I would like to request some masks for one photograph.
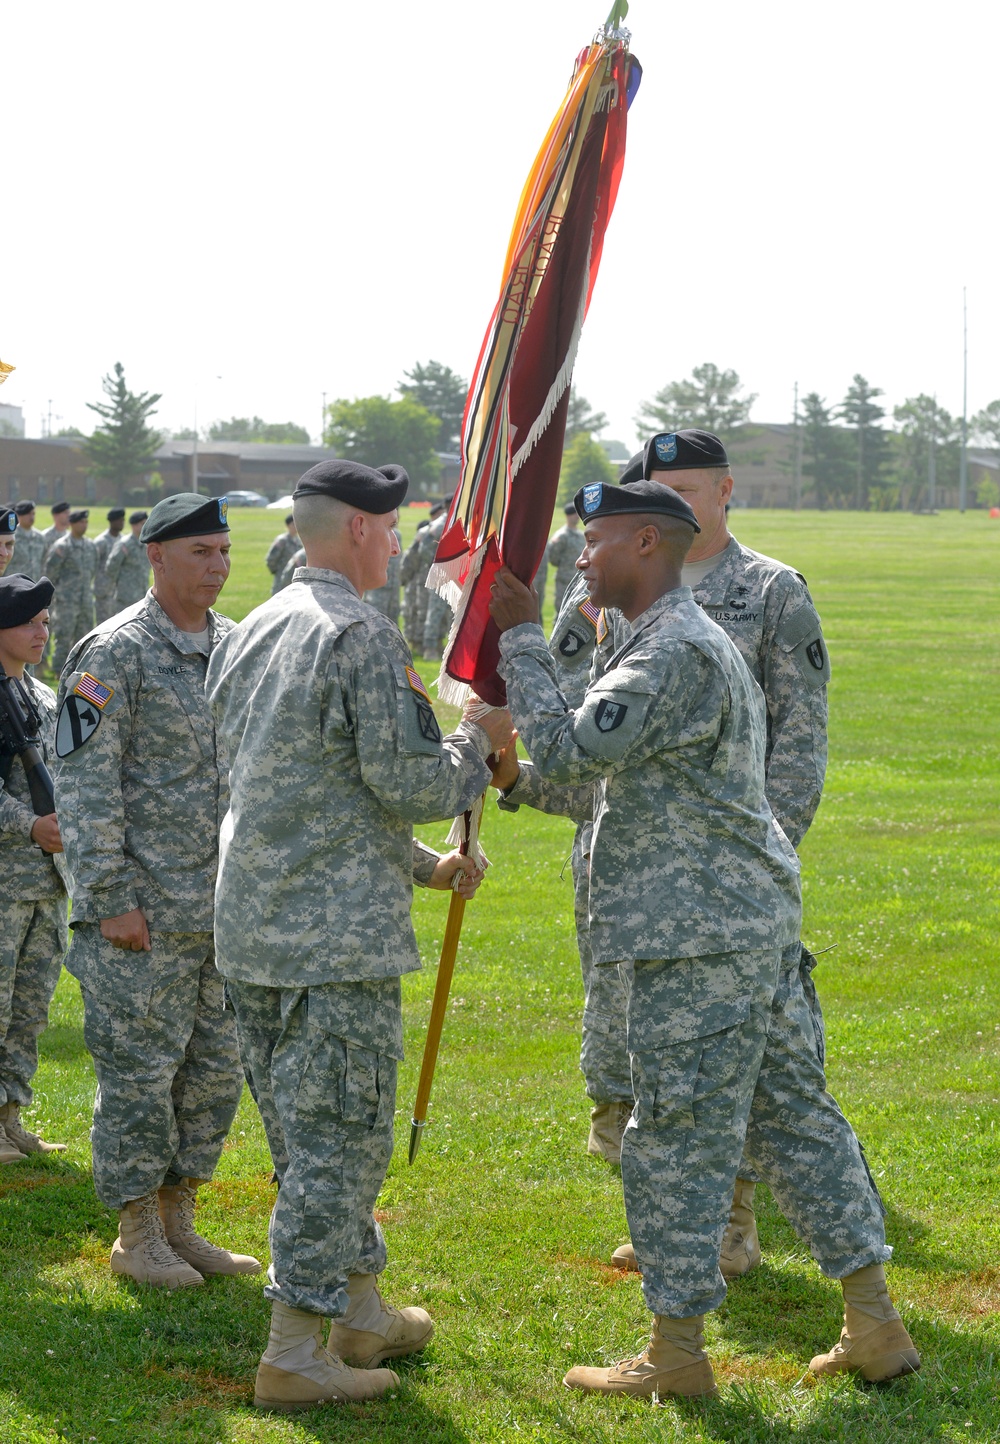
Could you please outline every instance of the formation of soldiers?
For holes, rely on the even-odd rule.
[[[53,642],[50,667],[58,676],[73,645],[95,625],[142,598],[149,584],[149,567],[145,551],[137,539],[148,513],[138,510],[128,516],[129,532],[124,532],[126,512],[122,506],[107,511],[107,528],[93,540],[87,536],[90,514],[87,508],[72,509],[67,501],[51,505],[52,525],[41,531],[36,526],[36,504],[27,498],[10,507],[0,508],[0,530],[7,533],[12,544],[5,559],[4,548],[0,545],[0,577],[8,569],[37,581],[44,574],[54,587],[49,623]]]
[[[537,593],[501,570],[492,593],[510,710],[469,705],[455,733],[444,738],[397,621],[400,594],[435,553],[446,513],[439,505],[402,559],[396,520],[409,483],[403,469],[324,461],[300,478],[285,531],[270,548],[273,595],[236,626],[214,607],[231,567],[226,499],[172,495],[108,548],[108,567],[131,540],[154,570],[153,588],[67,645],[57,696],[33,677],[59,597],[53,580],[11,570],[0,582],[0,660],[34,711],[55,781],[55,812],[37,817],[17,758],[1,758],[0,848],[15,886],[2,958],[9,1007],[0,1014],[0,1164],[56,1148],[23,1127],[41,1032],[65,945],[65,895],[71,895],[73,934],[65,964],[82,987],[85,1037],[99,1081],[92,1132],[95,1190],[120,1219],[109,1267],[147,1286],[196,1288],[211,1274],[258,1273],[259,1261],[207,1241],[194,1227],[197,1190],[215,1171],[245,1076],[263,1120],[279,1187],[270,1230],[270,1336],[256,1375],[255,1403],[270,1411],[373,1398],[400,1383],[387,1361],[424,1349],[434,1330],[425,1309],[392,1307],[379,1292],[387,1245],[373,1210],[390,1161],[401,1036],[400,976],[420,966],[409,911],[414,884],[474,894],[483,876],[470,858],[417,844],[412,827],[463,813],[492,781],[504,812],[526,805],[573,818],[576,916],[584,983],[582,1066],[593,1108],[587,1148],[620,1165],[631,1239],[612,1254],[617,1266],[638,1271],[653,1324],[645,1351],[610,1368],[572,1367],[566,1386],[610,1395],[705,1395],[716,1390],[702,1325],[732,1282],[761,1262],[752,1205],[756,1179],[764,1179],[825,1274],[842,1282],[846,1312],[840,1342],[811,1361],[812,1372],[883,1380],[918,1369],[919,1359],[886,1290],[884,1210],[853,1130],[825,1088],[822,1016],[802,941],[797,845],[817,809],[825,772],[827,648],[803,578],[739,544],[727,528],[732,475],[722,442],[701,431],[652,436],[615,486],[596,484],[576,494],[571,522],[553,536],[545,566],[576,550],[551,639],[540,629]],[[60,578],[86,574],[86,516],[70,511],[51,548]],[[426,656],[445,625],[427,610],[403,617]],[[531,760],[517,759],[515,726]]]

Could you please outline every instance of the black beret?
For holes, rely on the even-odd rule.
[[[294,514],[288,514],[285,519],[286,526],[294,521]]]
[[[564,512],[567,516],[576,514],[576,509],[574,504],[571,502],[564,505]]]
[[[400,466],[391,463],[375,469],[344,458],[318,463],[301,477],[293,493],[293,501],[308,495],[322,495],[341,501],[362,511],[377,515],[385,514],[399,507],[405,497],[409,482],[408,473]]]
[[[653,470],[677,470],[719,468],[728,468],[729,462],[725,447],[718,437],[707,431],[696,429],[687,429],[671,433],[661,433],[649,439],[643,449],[643,477],[648,479]]]
[[[178,493],[165,498],[154,506],[145,521],[139,539],[142,543],[159,542],[175,539],[228,532],[228,499],[224,497],[207,498],[196,493]]]
[[[51,506],[51,512],[53,516],[67,512],[70,510],[70,506],[68,502],[62,501],[64,502],[57,502]]]
[[[148,513],[145,511],[137,511],[130,514],[128,518],[129,525],[132,525],[146,521],[148,517]]]
[[[696,533],[701,530],[693,510],[672,488],[657,482],[641,479],[625,488],[605,483],[590,484],[580,489],[573,500],[576,510],[584,521],[598,517],[634,513],[659,513],[672,516],[691,525]]]
[[[35,510],[35,503],[31,500],[26,499],[17,503],[14,509],[18,516],[25,515]]]
[[[117,507],[108,511],[107,515],[107,519],[109,522],[120,519],[124,519],[125,515],[125,509],[122,507]]]
[[[89,509],[78,509],[70,512],[69,517],[70,523],[77,523],[81,521],[89,519]]]
[[[13,574],[0,578],[0,629],[7,629],[20,626],[30,621],[41,611],[50,605],[55,589],[47,577],[41,577],[37,582],[22,574]]]
[[[17,527],[17,514],[15,509],[0,505],[0,535],[12,533]]]

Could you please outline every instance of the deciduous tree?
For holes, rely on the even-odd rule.
[[[642,435],[654,431],[670,431],[693,427],[724,435],[747,421],[757,394],[740,395],[743,385],[736,370],[722,370],[713,363],[705,363],[693,369],[691,378],[669,383],[641,406],[634,423]]]
[[[441,422],[438,442],[440,449],[451,452],[457,451],[460,443],[461,427],[468,388],[468,383],[450,368],[432,360],[425,364],[416,363],[411,371],[404,373],[405,381],[399,383],[397,388],[401,395],[422,407]]]
[[[341,456],[373,466],[394,463],[405,466],[415,490],[432,491],[440,480],[441,466],[436,450],[441,424],[438,418],[408,397],[394,402],[382,395],[351,400],[339,399],[328,405],[325,441]]]
[[[572,440],[563,452],[558,495],[559,501],[564,504],[571,502],[576,492],[585,485],[602,482],[615,482],[616,470],[608,460],[602,447],[586,432],[580,432]]]
[[[208,440],[224,440],[247,443],[258,443],[308,445],[310,441],[309,432],[303,427],[290,421],[268,423],[258,416],[250,417],[232,417],[228,421],[218,420],[208,429]]]

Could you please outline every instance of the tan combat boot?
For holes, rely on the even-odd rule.
[[[816,1375],[831,1375],[843,1372],[860,1372],[867,1381],[880,1382],[918,1371],[920,1358],[888,1294],[883,1264],[866,1266],[841,1280],[845,1304],[845,1321],[840,1340],[828,1354],[815,1356],[810,1363],[810,1370]]]
[[[66,1151],[66,1145],[61,1143],[49,1143],[24,1128],[20,1120],[20,1104],[16,1102],[8,1102],[0,1108],[0,1128],[12,1145],[24,1156],[34,1152],[43,1154]]]
[[[7,1136],[4,1128],[0,1124],[0,1165],[24,1161],[26,1156]]]
[[[611,1395],[641,1397],[670,1394],[687,1397],[715,1394],[717,1389],[710,1361],[704,1351],[703,1315],[679,1319],[655,1316],[650,1341],[645,1351],[639,1357],[626,1359],[610,1368],[573,1367],[562,1380],[567,1387]]]
[[[176,1255],[204,1275],[258,1274],[262,1266],[255,1257],[232,1253],[209,1242],[195,1231],[194,1220],[197,1187],[200,1180],[188,1178],[176,1185],[165,1185],[158,1190],[159,1209],[167,1242]]]
[[[587,1146],[588,1153],[602,1157],[609,1163],[620,1166],[622,1137],[633,1111],[633,1105],[625,1102],[596,1105],[591,1111],[591,1123]]]
[[[379,1293],[375,1274],[351,1274],[348,1281],[349,1307],[344,1317],[332,1320],[327,1347],[329,1352],[362,1369],[373,1369],[385,1359],[401,1357],[421,1350],[431,1339],[435,1327],[423,1308],[409,1307],[399,1310],[385,1303]]]
[[[628,1242],[614,1251],[611,1257],[611,1263],[613,1267],[629,1271],[640,1272],[632,1243]]]
[[[120,1213],[119,1235],[112,1248],[110,1263],[113,1272],[131,1277],[137,1282],[170,1289],[198,1286],[204,1282],[202,1275],[177,1255],[167,1243],[159,1211],[156,1193],[151,1193],[126,1204]]]
[[[293,1308],[279,1302],[273,1302],[271,1327],[268,1346],[260,1361],[256,1377],[254,1403],[257,1408],[283,1412],[312,1408],[321,1403],[369,1400],[378,1397],[399,1384],[398,1376],[390,1369],[359,1370],[351,1368],[324,1349],[322,1339],[323,1317]]]
[[[745,1274],[762,1262],[753,1204],[756,1183],[737,1177],[728,1223],[724,1234],[720,1253],[719,1266],[724,1279],[728,1282]]]

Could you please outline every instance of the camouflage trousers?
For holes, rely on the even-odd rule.
[[[790,1005],[789,996],[798,992],[798,969],[775,951],[621,965],[627,989],[627,1018],[637,1102],[622,1143],[622,1178],[631,1239],[642,1272],[645,1301],[653,1314],[687,1318],[717,1307],[727,1292],[717,1262],[743,1148],[826,1276],[836,1279],[889,1258],[881,1206],[853,1131],[827,1090],[815,1047],[801,1052],[799,1038],[810,1026],[806,1000]]]
[[[184,1177],[211,1178],[237,1108],[243,1081],[233,1016],[224,1006],[223,982],[216,969],[212,933],[151,933],[152,952],[135,953],[115,948],[103,938],[97,925],[77,925],[66,966],[80,980],[84,1004],[84,1039],[93,1058],[98,1084],[91,1136],[95,1187],[100,1200],[113,1209]]]
[[[51,630],[54,636],[51,668],[57,677],[61,674],[70,650],[75,643],[95,626],[93,593],[81,595],[72,594],[61,596],[57,590],[51,613]]]
[[[38,1037],[47,1025],[49,1008],[60,972],[67,941],[67,906],[64,894],[49,900],[6,901],[0,913],[0,1106],[12,1101],[27,1107],[33,1098],[31,1083],[38,1066]]]
[[[226,989],[236,1016],[244,1066],[265,1127],[280,1186],[269,1229],[271,1259],[266,1297],[327,1318],[346,1313],[348,1276],[353,1273],[380,1273],[386,1266],[385,1241],[373,1213],[392,1155],[397,1066],[403,1052],[399,977],[375,981],[335,983],[303,989],[275,989],[229,980]]]
[[[435,592],[430,592],[428,596],[425,613],[422,646],[420,650],[425,657],[435,658],[440,656],[447,637],[453,615],[452,610],[447,602]]]
[[[588,1096],[596,1103],[634,1102],[626,1028],[625,986],[618,967],[595,966],[590,955],[586,859],[578,861],[576,843],[573,855],[576,927],[585,994],[580,1061]],[[817,960],[797,942],[785,952],[785,964],[789,972],[787,998],[789,1017],[802,1017],[802,1027],[791,1026],[794,1051],[815,1053],[821,1068],[825,1065],[825,1031],[821,1007],[811,974]],[[745,1154],[737,1176],[756,1183],[762,1180]]]
[[[585,1079],[587,1095],[597,1104],[634,1102],[630,1059],[626,1040],[625,1017],[625,987],[618,966],[594,966],[591,952],[589,926],[589,849],[592,824],[578,825],[574,837],[572,860],[576,933],[582,971],[585,1002],[583,1016],[580,1067]]]
[[[122,609],[116,599],[114,590],[107,594],[95,594],[96,619],[97,623],[107,620]]]

